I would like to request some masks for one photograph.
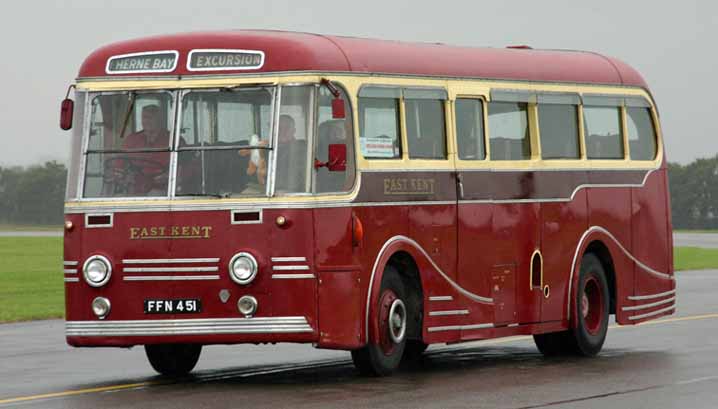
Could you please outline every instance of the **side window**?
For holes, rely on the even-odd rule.
[[[409,153],[409,157],[413,159],[446,159],[446,143],[445,120],[443,100],[425,99],[409,99],[407,98],[405,102],[406,116],[406,129]]]
[[[282,86],[281,93],[279,119],[277,125],[277,141],[275,157],[276,161],[275,190],[276,194],[310,193],[310,158],[311,152],[308,146],[310,142],[309,138],[313,133],[313,102],[315,90],[315,86],[303,85],[301,86]]]
[[[455,104],[456,128],[456,133],[458,148],[458,155],[461,160],[485,160],[484,131],[483,101],[478,99],[458,98]]]
[[[399,98],[389,98],[359,97],[359,108],[360,144],[362,156],[368,159],[388,159],[401,158],[402,154],[401,140],[399,126]]]
[[[490,102],[488,105],[488,115],[490,138],[490,156],[492,160],[519,160],[530,159],[531,155],[528,125],[528,120],[527,103],[519,102]]]
[[[541,155],[543,159],[576,159],[580,158],[578,123],[578,110],[576,105],[552,104],[545,104],[539,103],[538,108],[538,119],[541,147]]]
[[[315,169],[315,192],[320,193],[349,191],[353,187],[355,176],[355,165],[354,142],[351,111],[349,101],[344,92],[340,90],[345,106],[345,119],[333,119],[332,114],[332,101],[334,97],[325,86],[320,86],[318,101],[318,124],[317,133],[318,137],[315,143],[315,158],[321,162],[329,162],[329,151],[331,145],[344,145],[346,150],[346,171],[329,171],[326,166]]]
[[[629,107],[626,109],[627,115],[627,125],[628,139],[630,147],[630,158],[634,160],[654,160],[656,153],[656,134],[652,120],[650,108]]]
[[[586,141],[587,157],[590,159],[624,159],[623,141],[620,123],[620,108],[616,106],[585,106],[583,110],[584,114],[584,129]]]

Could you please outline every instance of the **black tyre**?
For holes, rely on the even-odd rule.
[[[402,363],[414,363],[421,360],[422,357],[429,345],[419,340],[407,340],[402,360]]]
[[[160,374],[174,377],[184,375],[192,371],[198,361],[202,349],[202,345],[192,344],[159,344],[157,345],[145,345],[145,351],[148,359],[152,367]]]
[[[546,356],[574,355],[587,356],[594,356],[601,350],[607,334],[610,298],[607,281],[603,267],[596,255],[587,252],[582,259],[579,274],[579,280],[575,297],[575,309],[572,313],[577,321],[576,327],[566,331],[534,335],[534,340],[540,352]]]
[[[576,350],[576,345],[571,331],[561,331],[563,332],[558,332],[542,334],[536,334],[532,336],[539,351],[546,357],[551,357],[569,355],[574,355],[578,352]]]
[[[610,296],[605,272],[602,265],[597,256],[588,252],[582,259],[579,280],[578,290],[576,294],[576,312],[577,326],[573,330],[577,353],[584,356],[594,356],[601,350],[607,334],[609,313]]]
[[[407,309],[405,305],[406,299],[405,289],[398,272],[393,266],[387,266],[383,275],[378,303],[373,310],[372,316],[370,316],[370,324],[378,327],[377,339],[370,339],[366,346],[351,353],[354,364],[362,374],[376,376],[387,376],[396,370],[401,362],[406,345]]]

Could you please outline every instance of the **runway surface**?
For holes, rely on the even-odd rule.
[[[530,338],[518,337],[449,346],[432,346],[421,363],[388,378],[360,377],[351,364],[348,352],[316,350],[307,345],[243,346],[219,346],[206,348],[194,376],[177,381],[168,381],[156,376],[146,361],[143,349],[74,349],[65,345],[62,320],[0,325],[0,407],[57,408],[119,408],[142,407],[170,408],[275,407],[311,408],[322,407],[378,407],[595,408],[715,408],[718,390],[718,270],[678,273],[678,312],[674,316],[636,327],[611,327],[602,353],[594,359],[564,358],[547,360],[539,354]]]
[[[679,233],[674,233],[674,246],[700,247],[709,248],[718,248],[718,234],[712,233],[687,233],[681,232]]]

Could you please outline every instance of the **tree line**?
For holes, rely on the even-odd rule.
[[[67,170],[62,163],[51,161],[43,164],[27,167],[0,167],[0,224],[61,225],[63,221],[63,207]],[[698,159],[687,166],[669,162],[668,166],[673,224],[675,229],[718,229],[718,154],[714,158]]]

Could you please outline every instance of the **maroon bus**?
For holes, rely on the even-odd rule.
[[[670,212],[665,161],[658,112],[649,90],[639,73],[621,61],[589,52],[534,50],[527,47],[469,48],[274,31],[237,31],[163,35],[116,43],[96,50],[83,62],[74,85],[74,98],[62,101],[61,128],[73,129],[65,215],[64,268],[67,343],[79,347],[144,345],[151,366],[164,375],[179,375],[193,370],[204,344],[296,342],[349,351],[361,373],[388,375],[404,360],[418,359],[427,346],[531,333],[541,353],[595,355],[602,349],[611,313],[619,325],[631,325],[674,313],[675,305]]]

